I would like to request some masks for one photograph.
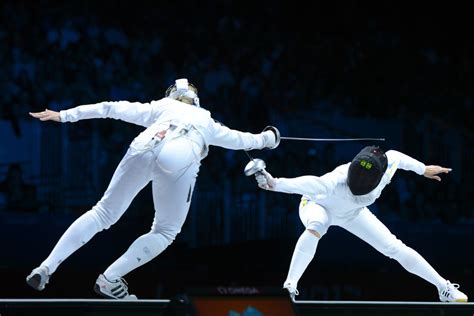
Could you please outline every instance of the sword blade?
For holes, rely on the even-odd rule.
[[[314,138],[294,137],[281,137],[282,140],[290,140],[309,141],[329,141],[327,142],[336,141],[385,141],[385,138]]]
[[[246,154],[250,161],[253,161],[254,159],[249,153],[248,151],[244,150],[245,154]]]

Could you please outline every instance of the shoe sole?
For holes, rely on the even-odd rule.
[[[108,295],[104,293],[100,290],[100,286],[97,284],[95,284],[94,287],[94,292],[100,296],[110,299],[121,300],[128,300],[124,298],[119,298],[112,296]],[[128,301],[129,300],[137,300],[137,297],[134,295],[129,295]]]
[[[35,274],[31,277],[29,279],[28,277],[26,281],[28,285],[38,291],[44,290],[42,289],[45,287],[41,288],[40,289],[41,281],[41,277],[39,274]]]
[[[99,295],[106,298],[113,299],[117,299],[116,297],[110,296],[104,293],[100,290],[100,286],[97,284],[95,284],[94,287],[94,292]]]
[[[453,301],[445,300],[441,300],[441,302],[446,303],[464,303],[468,302],[468,299],[458,299]]]

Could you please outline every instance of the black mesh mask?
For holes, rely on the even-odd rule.
[[[359,152],[351,162],[348,173],[347,183],[353,195],[363,195],[367,194],[377,187],[381,180],[387,168],[388,162],[385,152],[377,146],[367,146]]]

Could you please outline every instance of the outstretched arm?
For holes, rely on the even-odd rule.
[[[146,103],[122,101],[117,101],[115,102],[102,102],[95,104],[82,105],[70,109],[57,112],[46,109],[45,111],[33,113],[30,113],[30,115],[43,121],[53,120],[59,122],[74,122],[85,119],[104,118],[110,118],[117,119],[143,126],[149,126],[154,120],[157,114],[157,105],[159,105],[159,101],[151,103]]]
[[[245,150],[269,148],[274,149],[278,144],[276,132],[269,129],[257,134],[246,132],[242,132],[237,130],[231,129],[224,125],[218,122],[212,122],[211,128],[212,130],[211,138],[208,143],[212,145],[234,150]]]
[[[424,175],[425,177],[439,181],[441,181],[439,174],[444,173],[448,173],[453,169],[435,165],[429,165],[427,166],[423,163],[407,155],[397,151],[393,150],[387,151],[387,155],[391,161],[392,161],[396,168],[414,172],[420,175]],[[391,174],[393,175],[394,170]]]
[[[396,169],[402,169],[408,171],[412,171],[420,175],[424,173],[425,169],[425,165],[421,162],[405,154],[395,150],[390,150],[386,152],[389,162],[389,168],[393,169],[391,173],[394,173]]]
[[[335,170],[320,177],[307,175],[293,178],[275,178],[264,169],[256,175],[257,182],[260,188],[272,191],[294,194],[307,195],[318,195],[322,194],[326,195],[331,193],[338,183],[343,175],[337,167]]]

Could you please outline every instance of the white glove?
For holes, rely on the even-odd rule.
[[[276,181],[265,169],[255,174],[255,177],[259,187],[266,190],[273,190],[274,186],[275,188]]]
[[[263,136],[264,143],[264,147],[269,148],[270,148],[274,147],[276,143],[276,139],[275,134],[271,131],[266,131],[261,133],[262,137]]]
[[[277,128],[272,126],[267,126],[261,134],[263,137],[264,141],[264,145],[266,148],[273,149],[277,147],[279,145],[280,141],[280,134]]]

